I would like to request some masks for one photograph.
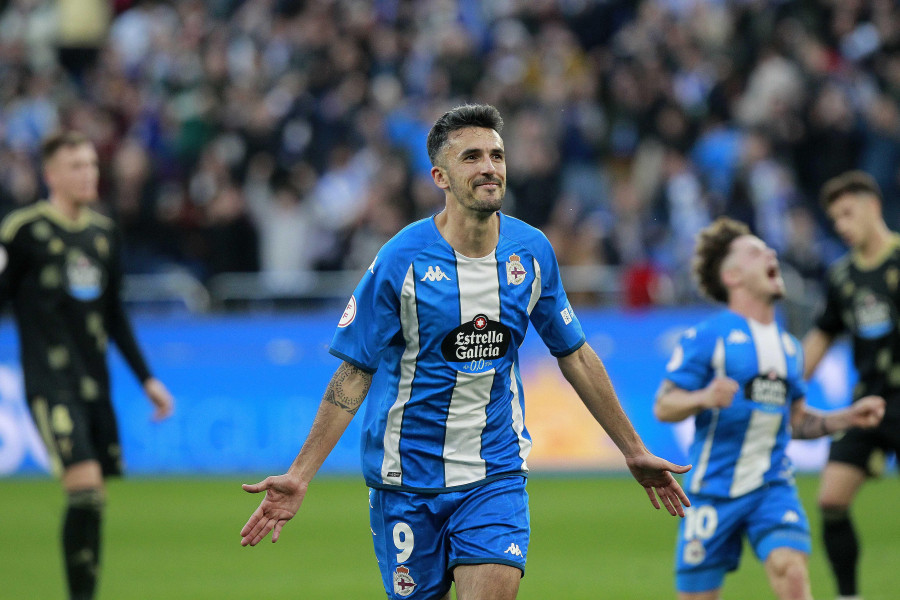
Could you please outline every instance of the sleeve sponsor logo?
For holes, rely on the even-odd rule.
[[[565,324],[568,325],[572,322],[574,314],[568,306],[567,308],[563,309],[560,313]]]
[[[354,296],[351,297],[342,315],[338,324],[338,327],[343,328],[351,324],[355,319],[357,311],[357,304]]]

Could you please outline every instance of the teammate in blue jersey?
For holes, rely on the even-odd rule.
[[[499,212],[506,187],[505,149],[500,135],[502,120],[494,106],[468,104],[445,113],[434,125],[427,139],[434,183],[445,192],[446,206],[438,215],[407,226],[382,248],[359,283],[338,325],[330,351],[343,361],[328,386],[311,431],[287,473],[243,488],[250,492],[266,491],[266,496],[242,530],[242,545],[255,545],[271,531],[275,542],[284,524],[297,513],[312,478],[366,398],[362,444],[363,472],[370,491],[370,518],[376,554],[388,598],[449,599],[452,583],[460,600],[515,599],[525,566],[530,530],[525,478],[531,441],[524,420],[524,399],[517,352],[530,322],[558,361],[562,371],[593,415],[625,455],[627,465],[656,508],[662,503],[672,515],[682,515],[689,501],[672,474],[688,471],[649,453],[622,409],[601,361],[589,346],[563,289],[553,249],[540,231]]]
[[[680,526],[676,552],[676,584],[679,600],[718,600],[726,572],[737,569],[744,535],[762,562],[777,599],[812,600],[806,560],[810,551],[809,525],[794,486],[792,465],[785,451],[791,436],[804,439],[819,437],[854,426],[875,427],[884,415],[884,400],[874,396],[859,400],[850,408],[820,414],[806,407],[802,347],[796,338],[782,329],[775,319],[775,302],[784,295],[784,284],[775,252],[741,223],[722,217],[699,233],[693,268],[701,292],[728,307],[683,334],[667,367],[667,375],[656,398],[655,413],[660,420],[674,423],[693,416],[696,430],[689,452],[694,468],[684,481],[693,502]]]

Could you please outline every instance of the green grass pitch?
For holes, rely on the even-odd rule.
[[[228,479],[129,479],[111,482],[104,530],[105,542],[99,599],[112,600],[171,598],[192,600],[260,597],[351,600],[384,597],[371,545],[367,511],[367,491],[360,479],[322,478],[315,481],[299,516],[286,527],[278,544],[266,541],[256,548],[240,548],[238,531],[258,502],[238,486],[252,477]],[[519,599],[673,599],[672,560],[676,519],[652,509],[642,490],[626,476],[533,476],[529,484],[533,527],[527,573],[520,590]],[[64,597],[58,536],[63,499],[56,482],[48,479],[0,479],[0,598],[45,600]],[[862,579],[867,600],[894,600],[900,580],[900,513],[896,510],[897,480],[895,475],[865,487],[854,510],[863,542]],[[816,539],[810,567],[815,598],[825,600],[834,596],[818,534],[821,526],[813,506],[817,479],[806,475],[798,481]],[[771,597],[761,566],[746,548],[741,568],[726,579],[723,597],[729,600],[757,600]]]

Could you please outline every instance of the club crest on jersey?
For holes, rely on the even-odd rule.
[[[67,288],[71,296],[82,301],[89,301],[97,299],[102,294],[104,286],[102,269],[89,256],[79,251],[71,251],[67,257],[66,262],[66,272]]]
[[[786,380],[777,375],[774,371],[771,371],[764,375],[759,375],[748,381],[745,387],[745,396],[752,401],[764,405],[772,407],[780,407],[786,404],[788,387]]]
[[[518,255],[514,253],[515,254],[510,255],[506,264],[507,278],[507,285],[511,284],[518,285],[524,282],[527,273],[524,268]]]
[[[401,597],[406,597],[412,594],[417,585],[412,577],[408,568],[400,564],[395,570],[393,577],[394,592]]]
[[[881,298],[866,290],[860,292],[854,299],[854,312],[857,333],[860,337],[868,339],[876,339],[886,336],[893,328],[893,322],[890,304]]]
[[[472,321],[464,323],[451,331],[446,335],[441,345],[441,351],[445,359],[460,371],[475,373],[483,372],[493,368],[493,361],[506,355],[509,348],[511,335],[509,328],[500,322],[491,320],[486,315],[478,314]]]

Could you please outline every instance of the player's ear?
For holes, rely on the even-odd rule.
[[[449,180],[447,176],[446,172],[442,167],[438,166],[433,166],[431,170],[431,174],[434,182],[438,188],[443,189],[449,189]]]

